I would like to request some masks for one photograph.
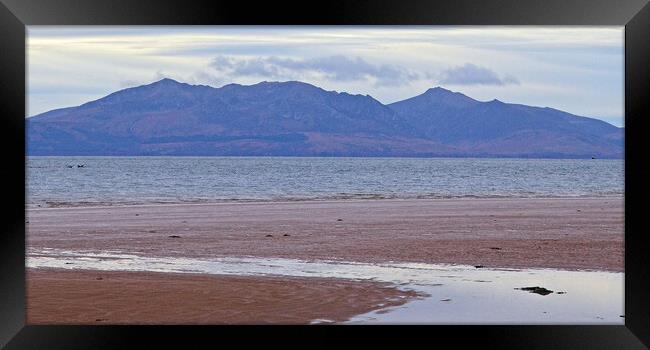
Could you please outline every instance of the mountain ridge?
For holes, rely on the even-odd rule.
[[[205,85],[193,85],[167,78],[148,84],[119,90],[100,98],[77,106],[52,110],[26,119],[28,155],[227,155],[340,156],[486,157],[597,158],[623,158],[623,129],[593,118],[578,116],[548,107],[537,107],[503,102],[496,99],[485,102],[439,87],[430,88],[420,95],[389,104],[383,104],[372,96],[325,90],[317,86],[299,81],[261,82],[251,85],[229,84],[216,88]]]

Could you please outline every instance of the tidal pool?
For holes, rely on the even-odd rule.
[[[136,271],[215,274],[222,275],[256,275],[335,278],[358,280],[371,280],[390,283],[401,289],[418,291],[426,297],[412,300],[399,307],[387,308],[356,316],[349,320],[350,324],[388,323],[425,324],[624,324],[624,273],[593,271],[572,271],[549,269],[490,269],[464,265],[454,265],[392,262],[376,264],[331,260],[319,260],[309,261],[293,259],[246,257],[216,257],[212,259],[199,259],[168,257],[147,257],[116,251],[70,251],[51,249],[29,250],[26,263],[28,268],[53,268],[122,271]],[[542,287],[541,294],[521,289],[528,287]]]

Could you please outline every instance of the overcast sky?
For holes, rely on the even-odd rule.
[[[579,115],[601,119],[618,126],[623,126],[624,66],[623,27],[536,27],[526,26],[504,27],[393,26],[367,27],[245,27],[223,26],[198,27],[106,26],[29,26],[27,43],[28,83],[27,115],[31,116],[53,109],[78,105],[104,96],[119,89],[150,83],[165,77],[192,84],[202,84],[217,87],[230,83],[253,84],[262,81],[300,80],[326,89],[373,96],[384,104],[419,95],[431,87],[440,86],[483,101],[495,99],[508,102],[555,108]]]

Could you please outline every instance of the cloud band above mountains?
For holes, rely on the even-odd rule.
[[[469,63],[464,65],[447,69],[437,73],[414,71],[398,65],[374,64],[360,57],[349,57],[340,55],[302,59],[275,57],[248,57],[226,56],[220,55],[211,60],[210,67],[216,70],[219,74],[234,77],[260,77],[279,80],[296,79],[303,79],[307,76],[317,76],[332,81],[344,82],[355,81],[368,81],[380,86],[403,86],[417,80],[432,80],[440,84],[459,85],[494,85],[521,84],[518,80],[511,76],[500,77],[497,73],[488,68]]]
[[[309,75],[318,75],[332,81],[344,81],[369,80],[378,85],[404,85],[414,80],[422,79],[422,75],[418,73],[396,65],[378,64],[373,64],[359,57],[332,56],[302,59],[275,57],[265,57],[243,58],[228,56],[218,56],[213,59],[210,66],[219,72],[235,76],[253,76],[284,80],[288,79],[299,79]]]
[[[443,71],[439,76],[439,84],[458,85],[495,85],[520,84],[519,80],[511,76],[500,77],[497,73],[487,68],[478,66],[470,63],[467,63],[461,66],[448,69]]]

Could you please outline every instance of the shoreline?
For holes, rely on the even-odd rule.
[[[605,194],[601,195],[552,196],[471,196],[439,197],[399,197],[387,198],[383,197],[377,198],[312,198],[301,199],[299,198],[293,199],[236,199],[183,201],[171,202],[70,202],[63,204],[57,204],[49,206],[42,206],[39,204],[25,204],[25,210],[69,209],[84,209],[107,208],[132,207],[146,207],[192,205],[225,205],[248,204],[271,204],[308,203],[312,202],[319,203],[339,203],[385,201],[434,201],[465,200],[479,201],[484,200],[528,200],[551,199],[562,200],[566,199],[577,200],[583,199],[587,200],[592,199],[614,199],[619,198],[624,201],[624,194]]]
[[[551,272],[584,272],[589,273],[593,272],[600,273],[609,273],[613,274],[624,273],[624,269],[584,268],[560,267],[535,267],[529,266],[525,267],[511,266],[491,266],[475,265],[452,263],[425,263],[413,261],[380,261],[368,262],[333,260],[323,260],[319,259],[315,260],[299,259],[295,260],[306,263],[330,263],[353,264],[374,264],[378,266],[396,264],[426,264],[453,269],[456,268],[474,268],[479,269],[475,266],[480,266],[480,269],[487,270],[518,271],[531,270]],[[125,269],[111,269],[89,268],[84,267],[76,268],[50,267],[38,267],[26,266],[26,268],[34,270],[59,270],[70,271],[68,270],[91,271],[122,272],[126,273],[135,272],[145,272],[169,274],[193,274],[215,276],[230,275],[226,274],[189,271],[185,272],[165,272],[134,269],[129,270]],[[227,256],[214,257],[217,259],[276,259],[274,258],[265,258],[252,255],[237,256],[239,257]],[[256,276],[281,277],[287,275],[269,273],[271,274],[249,275],[238,275],[241,276]],[[118,254],[122,252],[110,251],[76,252],[80,254],[87,253],[95,253],[99,254],[112,253]],[[146,258],[163,259],[167,258],[162,256],[152,256]],[[43,257],[44,255],[40,252],[33,255],[35,257]],[[281,259],[289,259],[287,258],[278,258]]]

